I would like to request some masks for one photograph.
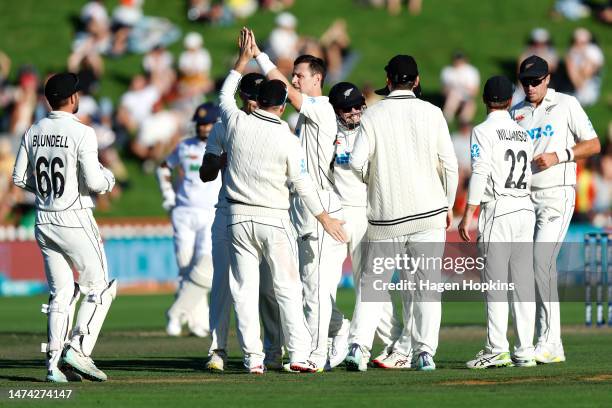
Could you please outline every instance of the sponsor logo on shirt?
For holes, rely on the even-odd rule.
[[[551,105],[545,108],[546,114],[550,114],[550,112],[559,104],[554,104],[552,105]]]
[[[529,135],[532,140],[536,139],[540,139],[542,136],[547,137],[551,137],[554,135],[554,131],[552,125],[548,124],[543,127],[539,127],[530,129],[528,130],[527,131]]]
[[[341,154],[336,155],[336,164],[348,164],[350,159],[350,152],[346,152]]]
[[[478,158],[480,155],[480,149],[478,145],[477,144],[473,144],[471,147],[471,158]]]
[[[305,159],[301,159],[300,164],[300,173],[302,174],[306,174],[307,172],[306,162]]]

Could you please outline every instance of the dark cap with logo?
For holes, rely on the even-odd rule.
[[[347,82],[341,82],[334,85],[329,92],[329,102],[335,109],[352,108],[350,107],[363,106],[365,103],[365,99],[358,87],[351,83]]]
[[[239,91],[243,94],[250,100],[256,101],[260,86],[266,81],[265,76],[259,73],[249,73],[242,77],[239,86]]]
[[[404,84],[415,80],[418,75],[418,68],[416,62],[412,56],[406,55],[397,55],[390,59],[385,68],[387,74],[387,78],[394,84]],[[375,91],[376,94],[383,95],[388,95],[390,91],[385,87]]]
[[[220,115],[220,108],[215,104],[211,102],[205,102],[197,107],[194,113],[192,120],[198,125],[204,125],[216,122]]]
[[[520,65],[519,72],[519,79],[540,78],[546,76],[549,72],[548,64],[544,59],[535,55],[532,55],[524,60]]]
[[[513,84],[507,77],[499,75],[501,76],[494,76],[488,79],[485,84],[483,94],[483,99],[487,102],[503,102],[507,101],[511,99],[513,94]]]
[[[260,86],[259,91],[257,98],[257,102],[261,108],[266,108],[283,105],[286,101],[288,93],[285,83],[279,80],[270,80],[265,82]]]
[[[77,74],[65,72],[54,75],[48,79],[44,90],[45,96],[49,102],[53,102],[60,101],[69,97],[75,93],[81,90]]]

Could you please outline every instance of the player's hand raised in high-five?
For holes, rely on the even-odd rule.
[[[251,46],[254,58],[257,58],[260,53],[261,55],[261,51],[258,46],[256,42],[255,36],[253,30],[249,30],[249,32],[251,39]]]
[[[238,46],[240,50],[238,59],[234,65],[234,69],[239,72],[243,73],[246,67],[246,66],[253,57],[252,42],[251,37],[249,31],[246,27],[243,27],[240,32],[238,39]]]

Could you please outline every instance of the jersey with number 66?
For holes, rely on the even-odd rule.
[[[533,157],[533,146],[528,134],[524,129],[513,121],[507,111],[503,110],[490,112],[485,121],[473,129],[471,139],[471,151],[472,173],[486,177],[486,186],[480,201],[486,202],[503,197],[529,197],[531,184],[531,169],[530,165]]]
[[[23,137],[14,168],[13,181],[17,186],[35,193],[37,209],[43,211],[61,211],[95,207],[90,192],[103,193],[111,191],[115,181],[111,172],[103,167],[98,160],[98,147],[95,133],[92,128],[83,124],[72,114],[61,111],[52,111],[48,116],[30,127]]]

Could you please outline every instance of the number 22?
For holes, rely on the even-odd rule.
[[[505,162],[511,159],[511,168],[505,184],[505,188],[509,188],[526,189],[527,184],[524,180],[525,176],[525,172],[528,163],[527,156],[526,152],[522,150],[515,155],[514,150],[508,149],[505,153],[504,158]],[[514,170],[517,161],[521,162],[521,158],[523,161],[523,165],[522,172],[517,182],[513,181]]]

